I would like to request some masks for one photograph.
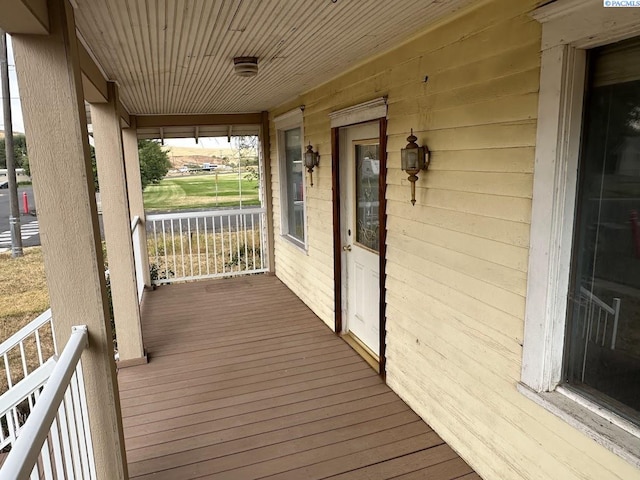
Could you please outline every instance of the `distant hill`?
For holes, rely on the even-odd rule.
[[[4,139],[5,138],[5,134],[3,130],[0,130],[0,139]],[[13,132],[14,136],[19,135],[24,135],[24,133],[23,132],[15,131]]]
[[[185,165],[192,164],[202,165],[204,163],[222,164],[224,157],[233,158],[234,154],[234,149],[216,148],[184,147],[169,146],[164,146],[163,149],[167,152],[173,168],[177,169]]]

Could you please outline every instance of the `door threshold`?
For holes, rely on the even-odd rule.
[[[380,373],[379,364],[379,357],[358,338],[350,332],[340,334],[341,338],[367,362],[376,372],[376,373]]]

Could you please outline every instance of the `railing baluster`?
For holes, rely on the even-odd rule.
[[[172,219],[171,223],[171,240],[173,247],[174,269],[174,276],[178,275],[177,263],[175,247],[174,221]],[[179,223],[180,237],[180,249],[182,268],[182,275],[184,276],[185,267],[184,264],[184,254],[182,234],[181,235],[182,229],[182,224],[181,219]]]
[[[40,479],[40,475],[38,469],[38,463],[36,463],[33,468],[30,475],[30,480],[38,480]]]
[[[54,480],[52,464],[51,459],[51,451],[49,445],[49,440],[47,439],[43,444],[41,451],[42,465],[43,474],[45,479],[49,480]]]
[[[241,227],[240,220],[240,215],[236,215],[236,235],[237,259],[238,271],[242,270],[241,265],[241,246],[240,244],[241,240],[240,231]]]
[[[24,346],[24,342],[20,340],[19,345],[21,359],[21,363],[22,365],[24,378],[28,377],[28,369],[26,360],[26,356]]]
[[[52,422],[51,433],[51,440],[54,459],[55,470],[57,479],[64,479],[64,471],[62,450],[61,446],[60,437],[60,433],[58,427],[58,417]]]
[[[200,235],[199,222],[197,218],[196,218],[195,222],[196,226],[196,232],[197,248],[198,270],[198,275],[201,276],[202,274],[201,262],[200,241]]]
[[[213,240],[214,258],[214,270],[215,274],[218,274],[218,266],[217,245],[217,237],[215,221],[216,221],[216,217],[211,217],[212,219],[212,236]]]
[[[89,415],[86,397],[86,393],[84,389],[84,379],[81,359],[76,368],[76,374],[79,386],[79,399],[83,422],[88,424]],[[95,478],[96,469],[94,456],[91,453],[88,457],[89,466],[91,474],[89,478]],[[89,430],[86,434],[86,445],[88,452],[93,452],[93,446],[91,433]]]
[[[160,267],[159,252],[157,234],[156,220],[152,222],[153,227],[154,239],[154,244],[156,256],[156,262],[155,262],[158,269]]]
[[[246,215],[242,215],[242,221],[244,237],[245,259],[245,269],[246,271],[250,270],[249,265],[248,244],[247,234]]]
[[[205,246],[205,257],[207,276],[210,275],[209,251],[208,240],[208,236],[207,227],[208,219],[207,217],[203,217],[204,234]]]
[[[191,223],[191,219],[187,219],[188,235],[189,256],[190,270],[190,275],[193,276],[193,261],[192,242]]]
[[[221,252],[222,266],[223,274],[226,273],[226,266],[225,245],[224,222],[222,217],[220,217],[220,228],[221,234],[220,232],[221,246]]]
[[[89,478],[88,451],[87,453],[86,436],[87,433],[84,429],[84,423],[80,404],[78,380],[76,376],[72,377],[70,385],[71,389],[71,396],[74,404],[75,422],[77,427],[79,451],[79,462],[81,466],[83,474],[83,478]]]
[[[72,459],[75,473],[76,472],[77,477],[82,478],[82,469],[80,463],[80,454],[78,440],[78,432],[76,426],[76,417],[74,409],[74,405],[70,390],[69,388],[65,394],[65,398],[67,407],[67,416]]]
[[[38,356],[39,365],[41,365],[44,363],[42,351],[40,338],[39,329],[38,329],[36,330],[35,331],[35,337],[36,345]]]
[[[233,248],[231,220],[231,215],[227,215],[228,230],[229,246],[229,260],[230,270],[233,271],[233,261],[232,254]]]
[[[253,269],[257,268],[256,267],[255,243],[255,231],[254,218],[254,214],[251,214],[251,222],[252,242],[253,262]]]
[[[165,277],[168,281],[169,277],[170,268],[169,265],[169,257],[167,249],[166,238],[166,234],[165,221],[162,221],[162,229],[163,245],[164,249],[163,251],[165,259],[165,264],[166,268],[165,273]]]
[[[67,474],[66,478],[71,479],[75,479],[72,457],[72,449],[70,441],[69,421],[67,413],[67,401],[64,397],[58,411],[59,424],[62,435],[62,445],[65,468]]]
[[[264,223],[264,213],[260,213],[260,240],[261,238],[260,247],[260,257],[261,267],[262,269],[266,268],[264,259],[265,253],[266,244],[265,237],[265,231],[263,221]]]

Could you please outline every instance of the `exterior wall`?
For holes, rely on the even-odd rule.
[[[540,61],[540,26],[526,14],[540,2],[497,0],[482,3],[435,26],[393,51],[374,59],[270,113],[272,118],[304,103],[304,143],[311,142],[321,153],[320,167],[314,173],[314,187],[307,186],[308,253],[303,252],[279,237],[280,205],[275,131],[272,124],[272,173],[274,204],[276,274],[331,327],[333,323],[333,298],[330,112],[388,94],[387,381],[484,479],[640,479],[640,471],[518,393],[515,386],[520,379]],[[415,208],[409,203],[410,187],[400,167],[400,152],[411,129],[433,152],[429,171],[420,175]]]

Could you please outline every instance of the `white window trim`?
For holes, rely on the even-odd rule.
[[[558,386],[562,379],[567,303],[572,247],[578,164],[586,71],[586,49],[640,35],[640,8],[604,8],[601,0],[559,0],[533,11],[532,16],[542,24],[542,54],[532,209],[530,249],[523,353],[520,392],[557,414],[636,466],[640,468],[640,450],[637,431],[610,415],[603,415],[603,408],[583,399],[578,403],[575,393]]]
[[[288,185],[286,179],[286,163],[285,152],[282,147],[284,140],[284,131],[296,128],[300,128],[301,132],[301,153],[303,153],[304,145],[303,107],[296,108],[274,118],[274,123],[276,131],[276,146],[279,169],[280,205],[280,231],[281,237],[304,253],[308,253],[308,229],[307,206],[307,183],[306,176],[303,170],[303,189],[304,201],[303,208],[304,230],[304,241],[301,241],[288,233],[288,215],[287,194]]]

